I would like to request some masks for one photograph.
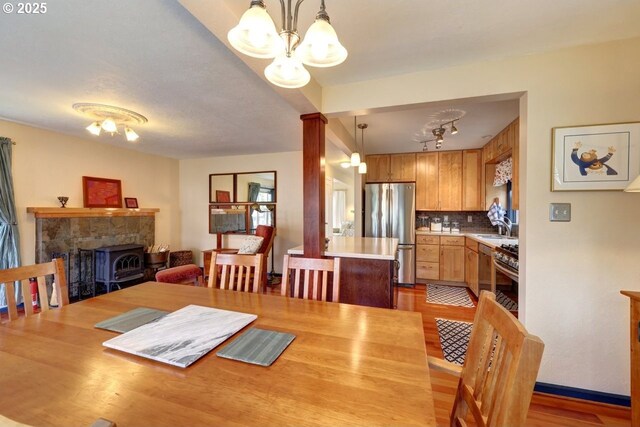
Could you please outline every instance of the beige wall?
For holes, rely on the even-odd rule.
[[[209,174],[217,173],[250,172],[254,171],[277,170],[277,209],[276,217],[277,235],[274,244],[275,268],[277,272],[281,272],[283,256],[288,249],[302,244],[303,228],[302,152],[287,152],[283,153],[235,156],[180,160],[180,204],[182,212],[182,248],[194,250],[198,264],[202,265],[201,250],[215,248],[215,236],[208,234],[208,210]],[[225,236],[224,247],[238,247],[240,236]],[[271,259],[267,267],[271,269]]]
[[[178,161],[103,144],[89,138],[80,138],[6,121],[0,120],[0,136],[9,137],[17,143],[13,148],[13,175],[21,245],[22,264],[31,264],[35,262],[35,221],[33,215],[26,213],[26,207],[59,207],[57,196],[64,195],[69,197],[68,207],[83,207],[82,176],[92,176],[118,179],[122,181],[123,197],[136,197],[140,207],[153,207],[161,209],[156,218],[156,243],[169,243],[172,248],[178,248],[180,243],[180,226],[178,202]]]
[[[542,338],[546,345],[539,381],[613,393],[629,395],[628,303],[619,293],[620,289],[640,290],[640,228],[636,225],[640,212],[640,195],[620,192],[550,192],[551,150],[551,131],[552,127],[640,120],[640,38],[623,41],[568,49],[549,53],[475,64],[326,88],[323,99],[323,112],[327,114],[486,95],[525,92],[521,102],[521,297],[523,319],[528,329]],[[572,221],[568,223],[552,223],[547,220],[550,202],[568,202],[572,204]]]

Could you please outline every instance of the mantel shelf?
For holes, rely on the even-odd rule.
[[[90,217],[109,217],[132,216],[155,216],[155,213],[159,212],[160,208],[140,208],[136,209],[120,208],[81,208],[33,207],[27,207],[27,213],[32,213],[37,218],[67,218]]]

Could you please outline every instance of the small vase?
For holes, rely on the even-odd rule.
[[[61,205],[61,208],[65,208],[69,198],[66,196],[59,196],[57,197]]]

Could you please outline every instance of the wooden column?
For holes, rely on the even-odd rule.
[[[303,201],[304,223],[303,231],[304,237],[304,256],[310,258],[320,258],[324,250],[325,230],[325,127],[327,119],[320,113],[313,113],[299,116],[303,122]]]
[[[631,364],[630,368],[631,380],[631,405],[632,417],[631,426],[640,426],[640,292],[626,291],[621,291],[622,294],[630,298],[630,358]]]

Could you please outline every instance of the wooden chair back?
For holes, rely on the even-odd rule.
[[[291,257],[285,254],[283,265],[283,275],[281,289],[281,294],[306,299],[327,301],[327,296],[329,289],[329,285],[328,281],[329,273],[333,273],[331,302],[339,302],[340,282],[340,258],[328,259],[317,259],[313,258]],[[291,277],[293,274],[293,281],[291,284]]]
[[[264,258],[263,254],[250,255],[228,254],[221,254],[213,252],[212,257],[208,281],[208,287],[215,287],[219,280],[220,289],[224,289],[256,293],[261,291],[261,274]]]
[[[8,317],[10,321],[18,318],[17,306],[15,296],[15,282],[20,281],[20,285],[24,306],[25,315],[29,316],[34,314],[32,303],[31,288],[29,278],[36,278],[38,285],[38,292],[41,312],[49,310],[49,301],[46,286],[46,281],[44,276],[53,275],[54,288],[54,292],[57,292],[57,299],[60,306],[69,305],[69,299],[63,259],[59,258],[51,261],[51,262],[14,268],[2,270],[0,270],[0,284],[4,284],[5,295],[8,308]]]
[[[524,426],[545,344],[537,337],[528,333],[521,323],[495,300],[495,294],[483,290],[480,298],[465,359],[451,416],[451,426],[467,426],[465,421],[470,414],[478,426]]]

